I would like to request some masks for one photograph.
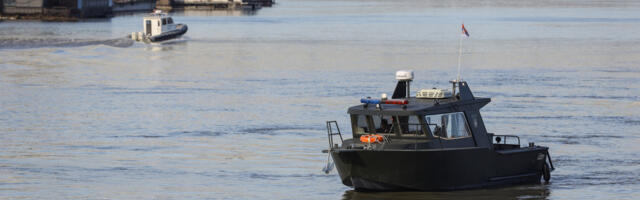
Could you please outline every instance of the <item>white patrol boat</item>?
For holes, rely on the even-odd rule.
[[[166,14],[159,10],[156,11],[143,18],[143,32],[135,32],[130,35],[131,38],[136,41],[153,42],[158,42],[167,40],[179,37],[186,33],[188,29],[187,25],[183,24],[174,24],[173,19]]]

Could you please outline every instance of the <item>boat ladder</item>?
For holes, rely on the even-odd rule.
[[[338,147],[338,144],[334,144],[334,136],[338,135],[341,141],[341,145],[344,142],[339,127],[337,123],[337,121],[327,121],[326,123],[327,133],[328,135],[329,149],[336,148]],[[335,125],[335,130],[334,128]]]

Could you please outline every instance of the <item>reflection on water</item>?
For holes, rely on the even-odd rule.
[[[238,13],[172,12],[175,21],[189,25],[189,32],[180,40],[157,44],[132,43],[123,36],[142,29],[141,18],[144,14],[124,15],[105,20],[72,23],[42,22],[0,22],[0,147],[0,199],[47,199],[53,196],[66,199],[142,199],[155,198],[178,199],[457,199],[637,199],[640,180],[640,138],[636,131],[640,126],[639,68],[640,42],[638,14],[638,3],[631,1],[554,1],[532,2],[460,0],[456,1],[282,0],[275,6],[250,15]],[[519,134],[524,145],[530,141],[549,147],[556,169],[549,184],[449,192],[426,192],[360,193],[342,185],[336,172],[326,175],[321,171],[327,156],[319,151],[327,147],[324,121],[336,119],[346,135],[350,134],[347,107],[357,104],[360,97],[392,92],[395,82],[392,74],[399,69],[415,69],[414,88],[449,87],[448,81],[456,76],[459,29],[462,20],[472,35],[463,41],[463,76],[477,96],[491,97],[493,101],[482,110],[487,129],[495,134]]]
[[[547,185],[542,184],[538,185],[531,185],[508,187],[504,188],[486,189],[467,190],[446,192],[360,192],[353,190],[344,191],[342,200],[367,200],[388,199],[409,200],[407,199],[418,200],[436,200],[459,199],[463,200],[467,199],[471,200],[480,199],[494,199],[498,200],[505,199],[547,199],[551,193]]]
[[[184,36],[179,38],[160,42],[152,43],[140,43],[143,44],[146,48],[146,50],[151,51],[170,51],[174,50],[174,47],[179,46],[186,46],[189,40],[189,37]]]

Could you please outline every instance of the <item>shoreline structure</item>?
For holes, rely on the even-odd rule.
[[[256,10],[265,7],[270,7],[275,4],[275,0],[0,0],[0,20],[31,20],[54,21],[76,21],[86,18],[109,18],[118,13],[125,13],[148,12],[157,9],[165,11],[178,10]]]

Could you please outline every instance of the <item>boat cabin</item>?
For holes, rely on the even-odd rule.
[[[437,89],[420,90],[415,97],[410,96],[409,86],[413,77],[412,72],[400,71],[403,75],[396,74],[398,84],[391,99],[387,99],[386,94],[383,94],[381,99],[365,98],[361,100],[362,104],[348,108],[351,119],[353,138],[359,138],[364,135],[377,134],[393,139],[397,145],[403,143],[410,144],[407,148],[426,149],[430,148],[493,147],[491,135],[486,132],[479,110],[490,102],[490,98],[482,98],[474,97],[465,81],[452,81],[453,87],[453,93],[447,90]],[[454,92],[457,87],[458,93]]]
[[[149,36],[155,36],[168,31],[176,29],[176,25],[174,24],[173,19],[160,11],[157,11],[143,18],[143,25],[144,35]]]

